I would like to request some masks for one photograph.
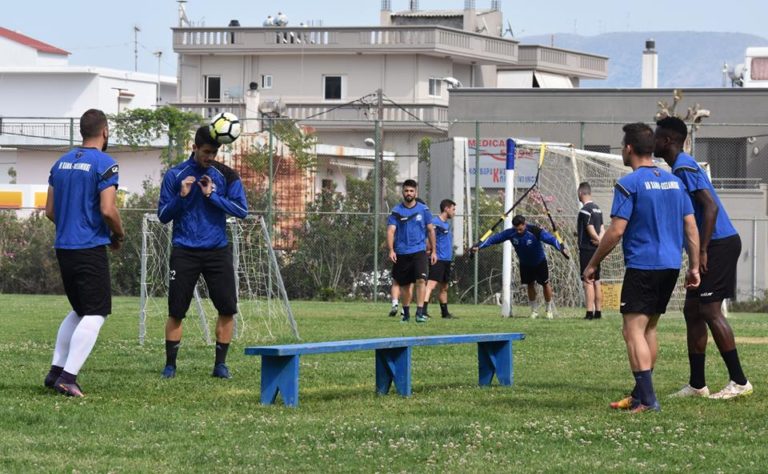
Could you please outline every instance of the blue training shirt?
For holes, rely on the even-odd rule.
[[[51,168],[48,183],[53,189],[56,235],[54,247],[58,249],[85,249],[110,244],[110,231],[100,211],[100,193],[111,186],[117,187],[119,166],[113,158],[99,150],[92,148],[76,147],[61,157]]]
[[[501,232],[493,235],[480,244],[478,248],[484,248],[507,240],[511,241],[519,260],[520,266],[534,266],[538,265],[546,259],[544,251],[541,242],[546,243],[561,251],[562,247],[554,235],[535,225],[530,224],[526,224],[526,230],[522,235],[517,233],[516,229],[512,227]]]
[[[214,161],[209,168],[200,167],[192,157],[167,171],[163,179],[158,206],[158,218],[163,223],[173,221],[172,246],[193,249],[211,249],[225,247],[228,243],[226,231],[226,219],[228,214],[242,219],[247,216],[248,210],[245,192],[238,174],[233,170],[225,165]],[[198,180],[205,175],[209,176],[215,186],[210,198],[205,197],[197,182],[193,183],[189,195],[180,197],[181,182],[188,176],[193,176]]]
[[[394,245],[395,254],[402,255],[415,253],[426,250],[427,236],[427,225],[432,222],[433,217],[428,207],[424,204],[417,201],[413,207],[409,208],[400,203],[394,207],[387,221],[388,226],[396,226]]]
[[[730,237],[738,233],[732,224],[726,211],[712,185],[706,173],[698,164],[692,156],[681,152],[677,157],[672,168],[672,172],[684,183],[685,189],[689,195],[692,203],[697,224],[700,232],[701,230],[703,215],[703,208],[695,201],[694,192],[701,190],[707,190],[714,200],[718,207],[718,211],[715,223],[711,237],[711,241]]]
[[[694,214],[690,199],[686,196],[682,181],[672,174],[653,166],[643,166],[619,180],[615,186],[611,217],[618,217],[628,221],[623,238],[624,263],[627,268],[646,270],[679,269],[681,265],[684,239],[684,216]]]
[[[432,221],[435,228],[436,238],[436,251],[438,260],[447,261],[451,261],[453,257],[453,234],[451,231],[451,226],[450,222],[442,220],[439,216],[435,216]]]

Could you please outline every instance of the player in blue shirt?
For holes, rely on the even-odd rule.
[[[436,250],[431,251],[437,254],[437,262],[430,266],[423,308],[424,314],[428,314],[428,305],[432,291],[439,285],[438,301],[441,311],[441,318],[450,319],[456,318],[448,310],[448,287],[451,276],[451,268],[453,257],[453,236],[450,221],[455,215],[456,203],[449,199],[443,199],[440,204],[441,213],[433,218],[432,223],[435,229],[436,241]]]
[[[741,241],[706,173],[691,156],[682,151],[687,135],[687,125],[677,117],[668,117],[657,122],[655,155],[666,160],[675,175],[681,179],[692,202],[700,235],[700,261],[701,283],[698,288],[687,292],[684,309],[686,325],[690,372],[689,383],[673,395],[679,397],[694,396],[705,397],[710,395],[705,380],[705,356],[709,329],[726,365],[730,380],[726,387],[710,398],[725,399],[752,394],[753,387],[744,374],[739,358],[733,332],[722,312],[722,300],[735,297],[737,263],[741,252]]]
[[[554,319],[554,310],[553,291],[549,278],[548,263],[543,249],[542,242],[549,244],[565,255],[565,250],[563,244],[559,242],[555,236],[538,226],[526,223],[525,217],[521,215],[515,215],[512,221],[512,227],[490,237],[477,246],[471,248],[470,252],[476,252],[483,248],[509,240],[512,244],[518,257],[519,262],[521,283],[527,285],[528,298],[531,309],[531,318],[535,319],[538,315],[538,303],[536,299],[536,285],[537,281],[543,288],[544,298],[547,304],[546,315],[547,319]]]
[[[403,202],[394,207],[388,219],[387,232],[387,243],[389,251],[389,257],[393,264],[392,275],[395,282],[399,285],[403,313],[402,322],[408,322],[410,318],[409,307],[412,298],[411,283],[415,285],[417,306],[415,319],[417,323],[426,322],[427,318],[424,314],[423,307],[425,291],[425,284],[428,274],[428,260],[433,265],[437,260],[437,255],[435,251],[427,258],[426,250],[428,240],[431,248],[435,249],[435,231],[432,222],[433,217],[428,207],[424,204],[417,201],[417,182],[411,179],[403,182],[402,188]]]
[[[118,251],[124,239],[124,233],[119,212],[116,206],[119,166],[106,152],[109,134],[107,118],[101,110],[89,109],[80,118],[80,130],[83,140],[82,146],[74,148],[60,158],[51,168],[45,214],[56,226],[55,248],[65,291],[72,308],[59,326],[50,370],[45,379],[44,385],[68,396],[84,397],[76,378],[94,346],[106,317],[111,313],[111,289],[109,265],[106,246]]]
[[[583,273],[584,282],[593,282],[597,266],[623,238],[622,244],[626,269],[621,294],[621,312],[623,316],[623,332],[635,385],[631,395],[610,405],[616,409],[630,409],[634,413],[660,409],[653,387],[652,374],[658,350],[656,329],[659,318],[663,314],[676,283],[681,265],[684,236],[690,264],[686,277],[686,287],[693,288],[699,285],[698,234],[691,204],[684,192],[682,183],[677,177],[655,166],[651,155],[654,149],[653,129],[643,123],[625,124],[622,152],[624,164],[632,168],[633,172],[619,180],[615,186],[610,225]]]
[[[162,373],[163,378],[173,378],[176,373],[176,361],[182,334],[182,323],[191,302],[196,284],[201,274],[204,278],[212,301],[218,312],[215,357],[213,376],[228,379],[230,374],[225,362],[234,326],[234,316],[237,312],[237,299],[232,250],[228,243],[226,228],[227,215],[245,219],[248,212],[246,197],[240,178],[235,171],[223,164],[215,161],[219,145],[211,136],[208,126],[202,126],[197,130],[190,158],[167,171],[163,179],[157,213],[162,223],[173,221],[172,248],[170,259],[169,303],[169,317],[166,324],[166,365]]]

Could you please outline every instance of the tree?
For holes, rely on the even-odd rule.
[[[287,119],[273,119],[268,132],[274,136],[273,150],[277,143],[282,143],[290,152],[295,164],[299,169],[311,171],[316,167],[317,159],[314,148],[317,142],[317,138],[314,133],[306,129],[301,128],[295,120]],[[253,171],[263,175],[268,175],[269,158],[270,152],[269,143],[253,145],[249,153],[244,156],[244,160]]]
[[[162,150],[160,158],[165,168],[169,168],[187,159],[186,148],[192,133],[205,120],[200,115],[189,112],[184,112],[176,108],[168,106],[164,106],[156,109],[130,109],[109,117],[113,125],[112,132],[117,140],[127,144],[134,148],[142,146],[151,146],[152,142],[164,136],[168,139],[168,147]]]

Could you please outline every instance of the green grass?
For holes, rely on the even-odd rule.
[[[79,400],[55,395],[41,385],[48,368],[57,326],[68,309],[65,297],[0,295],[0,440],[0,472],[564,472],[764,472],[768,463],[767,387],[768,323],[764,314],[732,314],[730,320],[739,341],[739,351],[747,373],[757,390],[753,396],[733,401],[665,399],[688,380],[684,322],[679,314],[666,315],[660,323],[661,348],[654,379],[664,411],[636,416],[610,411],[607,403],[622,396],[632,384],[620,331],[620,316],[609,312],[603,321],[581,321],[581,310],[559,320],[501,319],[495,306],[451,306],[459,320],[403,325],[386,316],[387,304],[296,302],[294,308],[304,341],[407,335],[523,331],[528,338],[514,344],[515,386],[478,388],[475,345],[420,347],[413,350],[413,396],[375,395],[373,352],[359,352],[302,357],[299,408],[259,405],[260,360],[242,355],[248,336],[233,344],[228,362],[235,378],[227,382],[210,378],[213,350],[190,331],[180,354],[178,376],[170,381],[158,377],[164,363],[161,321],[150,321],[147,344],[137,345],[137,299],[118,298],[93,353],[79,378],[87,397]],[[712,342],[706,368],[710,388],[718,390],[727,383],[727,372]]]

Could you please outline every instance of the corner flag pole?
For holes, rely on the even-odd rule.
[[[502,317],[509,317],[512,315],[511,292],[512,276],[512,247],[511,242],[507,241],[503,243],[502,268],[502,296],[501,301],[502,305],[501,312]],[[513,139],[506,139],[506,146],[505,194],[505,202],[504,207],[508,209],[512,208],[514,203],[515,177],[515,160],[516,144]],[[504,220],[504,229],[508,229],[512,226],[509,217],[509,213],[506,213]]]

